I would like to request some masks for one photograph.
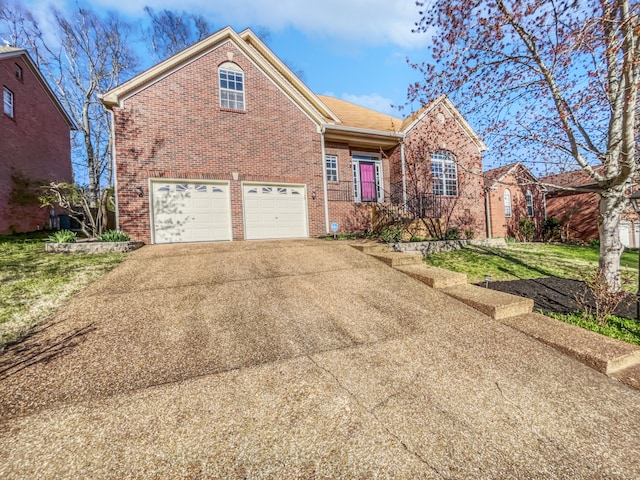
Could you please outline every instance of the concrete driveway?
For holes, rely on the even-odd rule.
[[[145,247],[62,308],[41,331],[0,356],[0,479],[88,478],[586,478],[640,478],[640,392],[623,385],[339,242],[301,241],[217,243]]]

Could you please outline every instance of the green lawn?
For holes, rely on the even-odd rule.
[[[60,306],[71,296],[84,288],[91,282],[123,260],[127,254],[74,255],[68,254],[48,254],[44,252],[44,236],[16,235],[14,236],[0,236],[0,352],[7,343],[15,341],[28,333],[31,328],[41,322],[53,311]]]
[[[491,281],[504,281],[522,279],[532,279],[552,276],[582,280],[591,272],[596,272],[599,254],[597,247],[539,244],[509,244],[503,248],[476,246],[471,246],[455,251],[428,255],[424,261],[431,265],[467,274],[470,282],[474,283],[481,282],[486,275],[491,275]],[[604,324],[598,323],[594,317],[584,312],[575,312],[569,315],[549,314],[553,318],[597,332],[607,336],[640,345],[640,324],[634,320],[614,316],[610,316]],[[638,250],[625,251],[621,260],[622,267],[623,287],[626,291],[635,293],[637,288],[638,270]]]
[[[467,274],[470,282],[474,283],[482,281],[485,275],[491,275],[492,281],[529,279],[553,276],[582,280],[589,271],[597,270],[599,253],[597,247],[548,244],[520,244],[516,243],[501,247],[469,246],[461,250],[430,255],[424,260],[431,265]],[[638,250],[626,250],[622,257],[622,271],[626,290],[635,292],[637,283]]]

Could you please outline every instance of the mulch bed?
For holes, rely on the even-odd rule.
[[[582,281],[553,277],[535,279],[492,282],[488,282],[488,288],[529,298],[534,299],[534,311],[541,311],[545,313],[552,313],[569,314],[576,310],[580,311],[584,308],[576,301],[576,297],[582,297],[587,289],[586,284]],[[615,313],[618,316],[636,319],[636,296],[629,294],[626,300],[620,304]],[[588,294],[587,299],[593,307],[593,297]],[[484,281],[476,285],[485,286]]]

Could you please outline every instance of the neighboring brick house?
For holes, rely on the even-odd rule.
[[[483,192],[479,177],[483,144],[446,97],[439,98],[405,121],[333,98],[315,95],[249,30],[238,33],[227,27],[103,95],[102,102],[113,112],[115,155],[114,159],[119,227],[136,239],[149,243],[321,236],[330,233],[332,224],[337,222],[340,233],[370,229],[371,205],[407,199],[407,168],[421,162],[431,176],[428,189],[442,197],[459,197],[451,218],[466,219],[482,237],[485,228],[481,200]],[[429,148],[419,160],[406,154],[410,145],[423,143]],[[478,172],[474,178],[468,171]]]
[[[39,187],[42,183],[52,181],[73,181],[70,151],[70,131],[74,125],[32,60],[26,50],[12,47],[0,46],[0,83],[2,87],[3,113],[0,118],[0,234],[32,231],[50,227],[50,210],[39,206]]]
[[[541,182],[559,187],[568,187],[576,189],[582,189],[586,191],[566,190],[559,188],[549,188],[546,198],[547,208],[547,217],[553,217],[560,221],[565,239],[570,240],[578,240],[586,242],[599,239],[597,220],[599,212],[599,195],[594,191],[588,190],[596,190],[596,184],[586,171],[581,169],[540,178]],[[638,217],[631,206],[624,212],[620,225],[620,238],[623,244],[628,247],[640,247],[640,225]]]
[[[535,238],[541,238],[545,220],[545,188],[539,185],[536,177],[520,161],[484,172],[484,182],[486,195],[485,204],[489,237],[497,237],[502,238],[511,237],[523,240],[519,226],[521,218],[528,218],[535,223]]]

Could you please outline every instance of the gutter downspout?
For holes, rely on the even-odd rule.
[[[490,189],[484,189],[485,193],[485,215],[486,219],[487,237],[488,239],[492,239],[491,217],[490,198]]]
[[[407,194],[406,177],[406,173],[405,169],[406,167],[404,138],[400,144],[401,148],[401,153],[400,151],[401,156],[402,182],[402,189],[403,211],[405,213],[407,213]]]
[[[119,214],[118,188],[117,180],[118,176],[116,166],[115,129],[114,113],[112,109],[108,107],[109,116],[111,123],[111,153],[112,171],[112,175],[114,194],[115,220],[115,224],[116,230],[120,231]]]
[[[321,161],[323,176],[323,191],[324,205],[325,223],[325,227],[327,235],[330,233],[329,218],[328,193],[328,187],[326,167],[326,160],[325,137],[325,128],[324,124],[321,128],[321,153],[322,157]]]

